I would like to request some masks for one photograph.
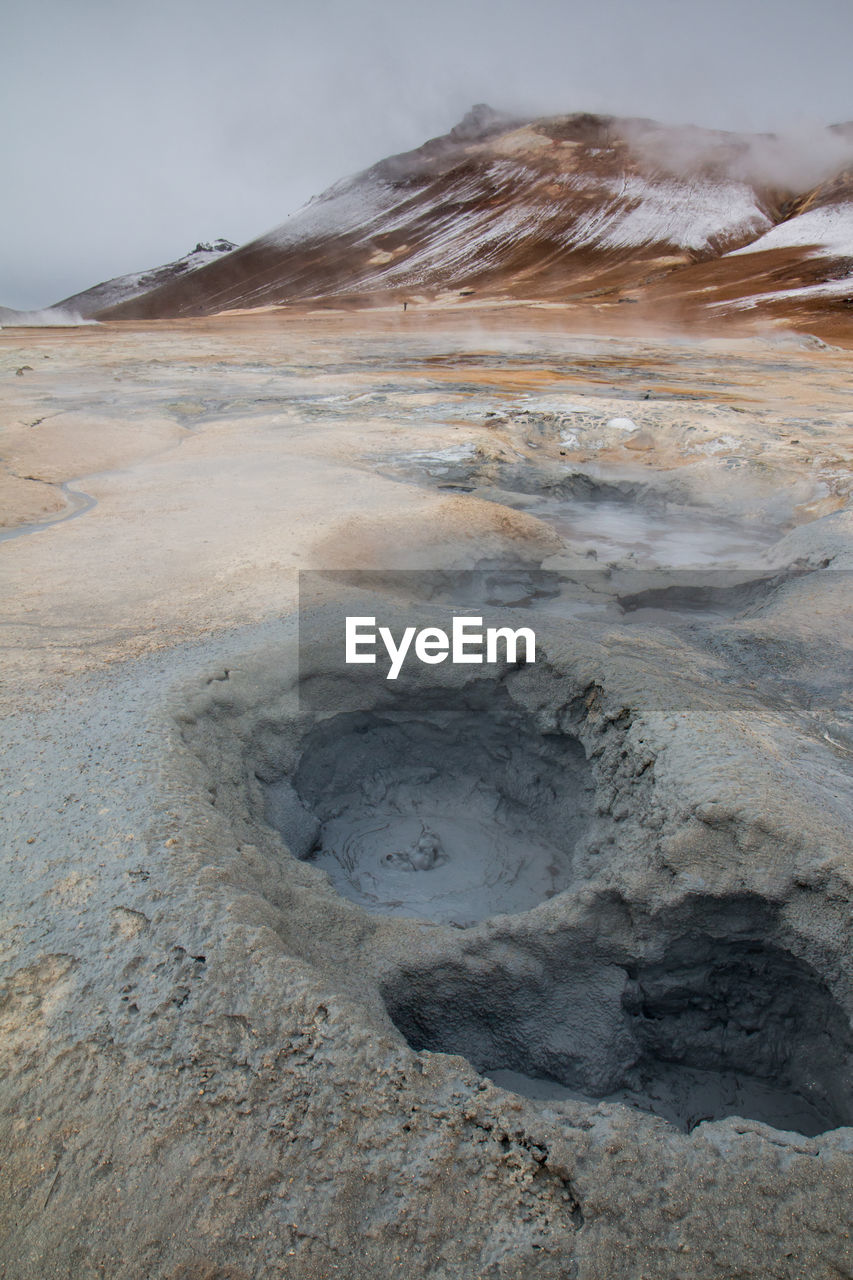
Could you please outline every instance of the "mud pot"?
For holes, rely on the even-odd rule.
[[[421,701],[416,712],[346,714],[324,721],[306,737],[294,782],[278,781],[267,786],[266,816],[290,847],[306,847],[308,830],[315,833],[305,856],[326,872],[339,892],[370,910],[450,923],[462,927],[496,914],[522,911],[566,888],[572,879],[572,849],[589,820],[591,781],[581,746],[571,738],[542,736],[504,695],[480,691],[451,699],[434,695]]]
[[[675,792],[655,770],[659,756],[681,750],[665,726],[652,747],[640,714],[619,703],[605,713],[601,685],[581,686],[550,663],[505,672],[496,689],[491,679],[430,676],[404,693],[325,673],[320,657],[311,681],[328,681],[321,714],[278,692],[246,708],[232,681],[185,733],[210,769],[212,795],[246,839],[286,867],[303,866],[312,890],[328,901],[329,937],[312,936],[310,946],[334,954],[341,919],[335,901],[374,923],[347,959],[414,1052],[459,1055],[500,1087],[548,1106],[601,1102],[648,1112],[688,1133],[701,1123],[736,1115],[807,1136],[822,1133],[853,1121],[853,1042],[846,1012],[853,995],[839,975],[840,952],[793,930],[775,894],[731,887],[742,865],[733,850],[763,830],[763,859],[794,858],[788,834],[771,834],[743,812],[726,821],[721,883],[702,892],[674,880],[660,859],[663,847],[690,838],[705,846],[714,828],[695,823],[685,799],[706,765],[690,758],[705,745],[695,741],[681,761]],[[298,931],[291,907],[284,929],[292,939]],[[587,664],[597,649],[594,637],[579,658]],[[270,674],[254,674],[254,699]]]
[[[674,933],[665,919],[650,923],[648,944],[663,952],[661,959],[618,958],[600,944],[600,963],[580,962],[568,938],[563,945],[544,938],[517,953],[510,962],[482,954],[437,968],[404,971],[385,991],[389,1012],[413,1048],[462,1054],[496,1083],[533,1098],[553,1100],[570,1097],[620,1102],[653,1112],[689,1131],[700,1122],[737,1114],[810,1136],[852,1121],[853,1042],[844,1014],[812,967],[761,939],[764,912],[759,904],[697,901],[693,905],[694,925]]]
[[[627,564],[638,569],[724,569],[751,565],[792,526],[783,496],[772,511],[726,512],[703,505],[678,476],[658,476],[652,481],[631,468],[592,464],[585,469],[551,460],[506,462],[478,458],[473,450],[422,451],[392,459],[387,473],[439,488],[468,494],[522,510],[553,528],[570,552],[604,564]]]

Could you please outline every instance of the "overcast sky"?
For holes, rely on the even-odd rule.
[[[312,195],[337,179],[449,129],[475,101],[533,114],[589,109],[737,129],[796,130],[853,118],[853,0],[420,0],[134,0],[15,0],[5,6],[0,53],[2,196],[0,200],[0,305],[38,308],[111,276],[173,260],[202,240],[223,236],[241,243],[275,226]]]

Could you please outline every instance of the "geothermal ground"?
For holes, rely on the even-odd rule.
[[[21,1280],[248,1280],[429,1276],[430,1280],[732,1280],[749,1277],[819,1280],[853,1275],[848,1225],[853,1165],[853,971],[850,948],[853,580],[849,352],[792,333],[731,331],[723,337],[567,331],[560,306],[467,305],[366,311],[291,311],[0,333],[4,716],[1,1274]],[[336,655],[343,615],[377,615],[394,629],[448,622],[459,612],[537,632],[536,663],[411,667],[394,683],[378,669],[345,674]]]

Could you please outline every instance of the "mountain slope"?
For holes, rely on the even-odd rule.
[[[772,168],[759,162],[768,139],[585,114],[521,122],[479,106],[448,134],[335,185],[278,228],[213,263],[100,314],[116,318],[180,316],[295,302],[345,303],[447,297],[475,291],[479,296],[577,301],[583,299],[637,300],[660,284],[684,278],[688,296],[698,267],[721,263],[722,296],[712,301],[726,304],[726,284],[753,277],[756,264],[731,266],[733,254],[756,254],[774,266],[781,236],[788,259],[812,263],[808,217],[824,207],[821,243],[834,250],[848,233],[837,181],[805,192],[793,181],[760,175]],[[839,133],[836,142],[850,151],[851,143]]]
[[[191,251],[176,261],[154,268],[113,278],[70,296],[53,305],[50,309],[78,316],[84,319],[91,318],[104,309],[146,294],[159,287],[177,280],[191,272],[218,260],[236,248],[232,242],[222,239],[209,243],[200,243]]]

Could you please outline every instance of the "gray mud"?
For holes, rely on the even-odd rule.
[[[713,917],[733,932],[711,937],[698,928],[673,940],[664,959],[648,965],[634,954],[611,971],[610,982],[597,982],[597,1028],[581,1037],[575,1012],[564,1006],[568,965],[560,963],[557,945],[537,983],[502,966],[485,988],[475,993],[464,965],[404,976],[385,993],[392,1017],[414,1048],[462,1053],[498,1084],[530,1097],[553,1100],[596,1097],[650,1111],[690,1132],[699,1123],[737,1114],[778,1128],[814,1135],[853,1121],[853,1040],[845,1015],[812,967],[754,937],[741,939],[750,910],[749,902],[732,903],[728,921],[724,904],[699,901],[693,903],[694,919],[703,925]],[[761,906],[754,904],[754,925],[763,924]],[[669,932],[663,921],[656,926],[662,936]]]
[[[415,674],[399,687],[342,676],[324,616],[299,657],[289,623],[224,633],[191,647],[169,641],[142,660],[99,662],[97,614],[86,637],[96,673],[34,683],[3,723],[6,856],[0,996],[3,1196],[0,1272],[16,1280],[363,1280],[367,1276],[437,1280],[833,1280],[853,1274],[848,1218],[853,1148],[852,730],[849,511],[790,534],[772,565],[724,578],[576,571],[587,549],[622,562],[639,546],[651,564],[672,563],[666,528],[684,531],[702,507],[684,490],[600,475],[552,482],[530,455],[521,471],[431,477],[528,510],[557,508],[580,524],[565,534],[566,564],[546,579],[532,564],[490,565],[464,601],[501,611],[538,609],[536,664]],[[787,526],[787,495],[752,518],[736,492],[703,533],[737,558]],[[437,575],[413,605],[375,580],[375,608],[390,623],[459,601],[454,584]],[[202,423],[255,404],[259,365],[220,400],[175,403],[175,413]],[[317,355],[316,374],[363,368]],[[144,359],[137,376],[156,389],[166,375]],[[61,619],[35,655],[67,642]],[[368,401],[398,418],[399,402]]]
[[[310,703],[295,697],[293,644],[277,629],[153,657],[70,683],[61,701],[6,725],[10,821],[17,847],[5,908],[20,954],[2,989],[1,1027],[16,1070],[3,1083],[5,1113],[21,1123],[3,1146],[12,1209],[0,1259],[16,1278],[100,1273],[120,1277],[391,1275],[599,1280],[606,1275],[826,1277],[850,1270],[849,1242],[838,1217],[849,1188],[850,1050],[849,880],[843,867],[852,819],[848,762],[825,743],[805,784],[798,776],[784,718],[759,724],[754,739],[690,653],[628,651],[596,634],[564,647],[552,635],[541,664],[488,677],[419,681],[402,701],[381,683],[343,682],[320,643],[302,677],[316,690]],[[526,807],[544,813],[548,838],[561,848],[559,813],[526,776],[511,795],[509,775],[534,760],[545,785],[561,768],[587,799],[568,884],[539,904],[459,929],[426,918],[364,910],[307,857],[334,798],[326,751],[347,797],[376,766],[414,788],[402,744],[442,774],[464,753],[449,737],[446,765],[429,738],[467,707],[488,727],[471,748],[470,780],[507,750],[497,808],[522,831],[538,830]],[[283,837],[267,822],[269,790],[287,778],[307,816]],[[691,714],[660,715],[658,689],[677,678],[688,667]],[[379,734],[362,759],[334,752],[334,726]],[[787,749],[768,761],[765,734]],[[406,873],[412,879],[441,872],[441,864]]]
[[[730,718],[726,759],[715,755],[719,742],[675,733],[683,710],[665,716],[662,739],[642,728],[630,703],[602,715],[607,683],[577,684],[543,655],[536,665],[472,679],[451,669],[416,673],[405,688],[343,676],[322,643],[329,616],[303,647],[314,667],[301,672],[315,696],[276,713],[274,700],[234,722],[200,721],[191,733],[216,779],[217,802],[258,846],[271,826],[328,893],[375,917],[375,931],[356,964],[412,1050],[462,1056],[482,1075],[530,1099],[607,1103],[650,1113],[683,1131],[733,1115],[812,1137],[853,1121],[853,1043],[848,1016],[853,989],[839,979],[840,951],[793,934],[778,889],[744,888],[738,845],[763,849],[758,866],[798,860],[783,810],[800,805],[801,780],[757,782],[763,753],[735,744],[743,706],[705,670],[705,702],[713,721]],[[666,647],[651,664],[648,644],[629,660],[619,638],[595,628],[572,634],[570,667],[597,665],[608,652],[623,674],[635,670],[635,699],[646,704],[655,685],[673,692],[680,665],[695,708],[696,652]],[[807,783],[811,805],[826,788],[824,849],[846,843],[845,767],[824,746]],[[736,813],[699,799],[709,771],[737,781],[745,799]],[[694,847],[703,872],[672,880],[663,850]],[[723,858],[714,879],[708,879],[709,856]],[[333,929],[313,946],[337,947]],[[678,781],[668,781],[665,759],[675,763]],[[420,929],[436,930],[426,953]],[[699,825],[690,815],[695,804],[707,811]],[[765,816],[746,817],[751,803]]]
[[[638,569],[733,568],[758,563],[762,554],[792,527],[791,502],[782,485],[776,497],[758,503],[735,475],[727,501],[708,502],[692,475],[658,473],[652,477],[633,468],[591,463],[586,469],[545,456],[539,459],[529,451],[535,446],[528,440],[524,446],[529,456],[505,460],[499,455],[518,452],[518,447],[495,446],[497,456],[485,458],[464,446],[402,454],[383,463],[388,475],[518,508],[548,524],[562,538],[567,551],[608,564],[627,563]],[[557,430],[552,425],[543,429],[546,442]]]
[[[413,712],[338,716],[324,721],[306,737],[292,785],[286,780],[267,787],[266,814],[290,847],[298,847],[306,813],[315,820],[316,833],[306,857],[326,872],[340,893],[370,910],[450,923],[462,927],[496,914],[524,911],[564,889],[572,879],[572,849],[589,820],[591,783],[581,747],[572,739],[543,737],[499,692],[488,697],[424,698]]]

